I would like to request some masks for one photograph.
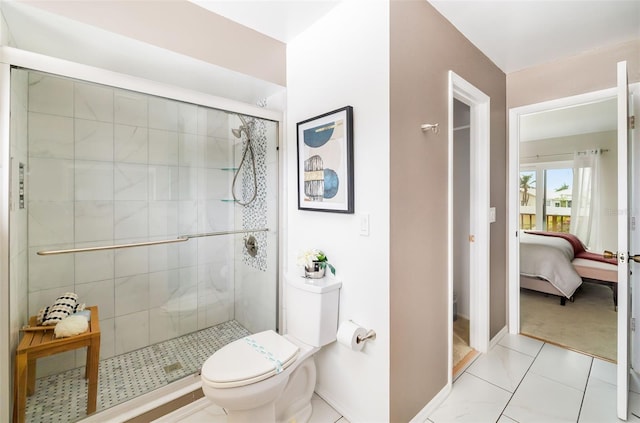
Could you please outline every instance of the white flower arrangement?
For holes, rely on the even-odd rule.
[[[334,266],[329,263],[327,257],[323,251],[316,249],[310,249],[308,250],[302,251],[298,257],[297,263],[299,266],[303,266],[308,269],[313,269],[314,265],[314,262],[318,262],[321,268],[328,267],[331,271],[334,276],[335,274],[335,270]]]

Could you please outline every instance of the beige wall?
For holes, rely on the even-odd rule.
[[[213,64],[283,86],[286,86],[286,44],[209,11],[185,0],[164,1],[160,0],[134,1],[80,1],[58,0],[43,1],[33,0],[23,0],[21,2],[94,26]]]
[[[507,77],[507,108],[512,108],[575,95],[616,87],[616,63],[623,60],[627,60],[629,83],[640,82],[640,39],[589,52],[557,61],[529,68],[516,72],[510,73]]]
[[[491,256],[490,331],[492,336],[506,325],[506,150],[505,75],[447,21],[428,3],[422,0],[392,0],[390,12],[390,287],[390,416],[392,422],[409,421],[446,385],[449,371],[448,364],[447,243],[447,99],[448,71],[452,70],[491,97],[491,205],[497,208],[497,222],[491,225]],[[438,135],[421,133],[420,124],[427,123],[440,123],[441,130]]]

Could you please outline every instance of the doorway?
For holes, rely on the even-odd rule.
[[[449,77],[449,88],[448,155],[449,159],[448,192],[448,208],[449,212],[448,233],[448,278],[450,313],[449,335],[450,369],[454,370],[453,359],[454,317],[458,315],[456,320],[464,318],[468,320],[468,338],[465,343],[469,348],[482,353],[488,351],[489,341],[489,187],[489,122],[490,98],[465,80],[451,71]]]
[[[617,190],[604,188],[617,185],[617,102],[615,96],[596,101],[520,115],[519,127],[519,189],[520,289],[520,333],[610,361],[616,361],[616,334],[617,322],[616,305],[617,279],[615,263],[607,263],[579,258],[580,252],[568,248],[568,260],[551,261],[546,265],[539,264],[540,245],[554,245],[571,240],[579,240],[590,253],[602,254],[604,250],[615,251],[617,243],[616,215],[610,211],[617,202]],[[550,270],[568,273],[550,274],[544,265]],[[549,278],[542,282],[541,277]]]
[[[455,223],[453,230],[453,249],[456,253],[457,260],[453,270],[453,374],[458,373],[473,356],[475,351],[470,345],[470,241],[469,237],[471,233],[470,226],[471,213],[470,204],[470,188],[471,184],[470,173],[470,106],[454,98],[453,115],[453,218]]]
[[[532,119],[543,118],[554,112],[561,114],[569,110],[587,105],[606,104],[616,97],[615,89],[611,89],[510,109],[509,114],[509,196],[512,211],[509,215],[509,233],[514,235],[509,237],[509,329],[511,333],[520,333],[522,324],[520,302],[520,246],[518,233],[522,222],[530,222],[537,219],[537,225],[530,229],[542,230],[547,229],[547,217],[543,211],[544,201],[538,201],[539,205],[532,204],[522,205],[520,200],[522,195],[520,184],[522,176],[533,169],[538,169],[536,174],[532,174],[532,180],[537,180],[538,187],[543,186],[545,171],[559,167],[553,165],[554,161],[559,164],[573,161],[573,152],[575,145],[571,147],[571,155],[564,151],[557,150],[559,136],[550,138],[553,142],[541,142],[540,145],[548,144],[556,146],[556,150],[548,152],[548,156],[535,150],[528,142],[521,142],[526,138],[521,134],[526,131],[527,117]],[[616,157],[615,144],[615,139],[612,147],[602,147],[613,161]],[[531,208],[531,212],[535,217],[525,221],[520,217],[527,208]],[[528,168],[522,171],[521,160],[522,155],[532,162]],[[615,131],[615,118],[609,129]],[[581,148],[594,148],[595,144],[589,144]],[[614,220],[610,223],[615,226],[615,216],[611,216]],[[542,138],[541,134],[533,138]],[[542,124],[535,125],[540,128]]]
[[[607,185],[607,189],[615,191],[620,181],[624,182],[622,189],[618,189],[618,203],[611,205],[610,212],[617,221],[618,237],[616,251],[622,251],[623,258],[629,252],[636,252],[640,233],[636,229],[636,224],[638,209],[638,189],[635,182],[638,178],[639,163],[637,131],[628,131],[631,135],[627,141],[627,130],[621,128],[633,128],[624,111],[627,101],[619,92],[627,92],[626,67],[618,65],[618,89],[610,89],[590,93],[512,109],[509,112],[509,203],[511,207],[508,226],[509,230],[509,332],[515,334],[520,333],[522,325],[520,319],[521,313],[519,277],[520,273],[518,228],[520,211],[519,192],[519,140],[521,117],[525,115],[552,109],[569,108],[581,104],[597,103],[610,98],[617,98],[618,107],[617,120],[618,148],[617,154],[618,172],[613,182]],[[629,371],[629,353],[633,370],[637,369],[638,351],[638,337],[632,327],[637,314],[637,308],[630,305],[638,301],[635,296],[632,300],[627,292],[629,287],[620,277],[620,273],[626,273],[626,269],[619,265],[618,274],[617,347],[617,366],[618,414],[620,418],[626,418]],[[636,83],[628,87],[631,94],[630,112],[640,109],[640,84]],[[627,156],[633,158],[630,171],[627,175],[626,168]],[[634,204],[626,204],[625,193],[634,200]],[[628,144],[629,151],[620,149],[620,145]],[[629,235],[629,242],[622,239],[621,234]],[[625,190],[628,181],[631,185],[629,191]],[[634,295],[639,289],[633,289]],[[627,327],[631,321],[631,330]],[[622,163],[625,169],[620,169]],[[627,342],[631,338],[630,346]]]

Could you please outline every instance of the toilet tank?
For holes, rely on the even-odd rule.
[[[286,279],[285,295],[286,323],[287,333],[308,345],[319,347],[326,345],[336,340],[338,321],[339,295],[342,282],[334,277],[326,276],[320,279],[310,279],[290,274]]]

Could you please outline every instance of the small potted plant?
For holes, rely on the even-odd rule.
[[[335,274],[335,267],[329,263],[325,253],[317,249],[310,249],[301,253],[298,258],[298,265],[304,266],[305,270],[305,277],[313,279],[318,279],[324,277],[327,266],[334,276]]]

